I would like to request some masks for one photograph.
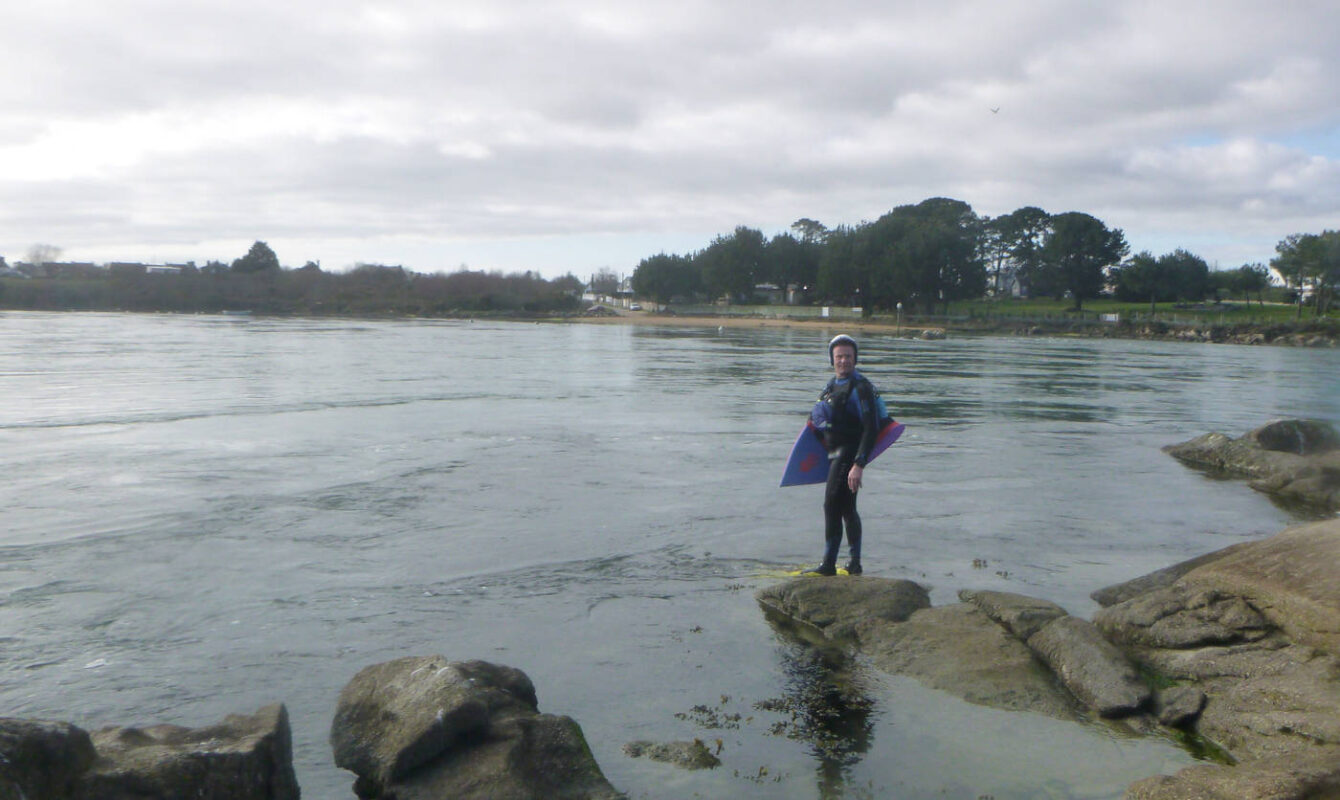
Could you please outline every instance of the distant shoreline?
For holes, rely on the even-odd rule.
[[[580,315],[549,318],[554,322],[606,325],[647,325],[732,328],[792,328],[814,330],[835,330],[901,335],[907,338],[940,338],[947,333],[987,335],[1052,336],[1180,341],[1229,344],[1322,347],[1340,347],[1340,328],[1333,324],[1301,322],[1296,324],[1207,324],[1196,326],[1173,326],[1162,323],[1081,324],[1069,322],[1037,322],[1004,318],[928,324],[915,321],[899,324],[884,320],[832,319],[804,319],[734,315],[705,316],[671,315],[642,312],[621,312],[617,314],[593,316]]]

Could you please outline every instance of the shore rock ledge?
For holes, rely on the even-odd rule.
[[[577,723],[569,717],[538,713],[534,685],[521,670],[480,661],[454,662],[438,656],[404,658],[367,667],[358,673],[341,692],[330,736],[336,764],[357,774],[354,791],[363,800],[441,800],[561,798],[573,800],[603,800],[623,797],[606,780],[595,761]]]
[[[0,718],[0,800],[91,800],[197,798],[204,800],[298,800],[299,792],[292,764],[291,733],[285,707],[271,704],[252,715],[231,715],[218,725],[195,729],[162,724],[145,728],[109,727],[91,734],[69,723]]]
[[[1290,419],[1271,422],[1236,439],[1222,433],[1210,433],[1182,443],[1165,447],[1164,451],[1186,464],[1249,479],[1252,488],[1275,495],[1284,500],[1331,509],[1340,509],[1340,435],[1327,421]]]
[[[1131,787],[1127,798],[1178,800],[1182,798],[1266,798],[1288,800],[1340,797],[1340,596],[1340,518],[1294,527],[1262,541],[1237,545],[1138,580],[1137,592],[1116,586],[1093,594],[1098,603],[1116,601],[1094,615],[1095,625],[1140,663],[1202,708],[1182,716],[1178,723],[1225,750],[1238,766],[1209,765],[1191,768],[1171,777],[1149,779]]]

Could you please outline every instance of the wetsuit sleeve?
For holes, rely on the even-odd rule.
[[[861,435],[859,445],[853,462],[862,467],[866,466],[868,454],[873,447],[879,432],[873,385],[867,380],[860,380],[855,389],[860,406],[861,428]]]

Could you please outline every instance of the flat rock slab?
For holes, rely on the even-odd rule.
[[[993,620],[1004,626],[1009,632],[1022,641],[1026,640],[1043,627],[1054,620],[1067,615],[1066,610],[1053,602],[1018,594],[994,591],[966,590],[959,591],[959,600],[974,604]]]
[[[930,607],[929,595],[925,588],[911,581],[869,577],[800,577],[758,590],[755,598],[764,608],[793,622],[817,632],[822,638],[830,640],[850,639],[854,636],[857,625],[868,621],[903,622],[917,610]]]
[[[948,692],[973,703],[996,708],[1034,712],[1061,719],[1078,719],[1082,714],[1076,703],[1025,645],[972,604],[962,603],[918,610],[904,623],[871,622],[859,628],[861,649],[876,667],[890,673],[907,675],[932,688]]]
[[[1199,765],[1187,768],[1171,776],[1155,776],[1130,785],[1124,796],[1125,800],[1332,800],[1340,796],[1340,749],[1323,749],[1305,754],[1256,761],[1237,766]]]
[[[1151,692],[1127,657],[1104,637],[1093,624],[1078,618],[1068,616],[1055,620],[1028,639],[1028,647],[1042,659],[1080,701],[1106,718],[1121,718],[1141,712],[1151,703]]]
[[[209,798],[213,800],[297,800],[300,794],[292,764],[291,735],[286,707],[277,704],[262,708],[253,715],[230,715],[218,725],[201,728],[161,725],[142,728],[108,727],[91,734],[98,758],[92,769],[82,777],[77,798]]]

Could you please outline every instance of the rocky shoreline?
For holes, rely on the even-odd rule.
[[[1332,517],[1208,554],[1091,594],[1101,609],[1087,621],[1044,599],[1000,592],[961,589],[958,603],[932,607],[926,588],[912,581],[873,577],[793,578],[759,590],[755,596],[764,614],[820,650],[858,652],[881,671],[907,676],[973,703],[1071,721],[1102,720],[1137,734],[1178,737],[1209,757],[1205,764],[1135,782],[1125,791],[1127,800],[1321,800],[1340,796],[1340,518]],[[354,793],[365,800],[580,798],[607,800],[623,796],[602,774],[576,720],[540,713],[533,683],[520,669],[425,655],[376,664],[360,671],[342,691],[329,735],[335,764],[354,773]],[[287,710],[279,703],[196,730],[171,725],[86,731],[64,722],[0,718],[0,800],[84,800],[191,797],[206,800],[291,800],[298,799]],[[1165,449],[1188,464],[1249,478],[1254,488],[1328,512],[1340,507],[1340,434],[1314,419],[1272,422],[1237,439],[1214,433]],[[720,764],[702,741],[631,742],[623,752],[697,770]]]

